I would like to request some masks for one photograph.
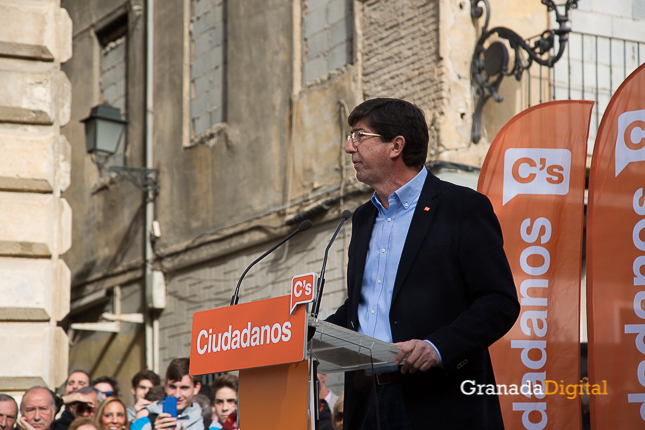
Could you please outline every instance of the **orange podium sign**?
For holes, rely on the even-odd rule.
[[[269,366],[303,361],[305,357],[307,321],[306,306],[300,306],[290,315],[290,295],[194,313],[191,339],[190,374],[196,375]]]

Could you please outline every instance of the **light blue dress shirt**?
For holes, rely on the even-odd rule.
[[[404,245],[419,197],[427,176],[427,171],[425,166],[414,178],[389,196],[389,208],[385,209],[375,192],[371,200],[378,210],[378,214],[372,231],[361,288],[361,300],[358,307],[359,332],[392,344],[392,338],[389,315],[395,280]],[[437,349],[432,343],[428,342],[432,345],[439,354]]]

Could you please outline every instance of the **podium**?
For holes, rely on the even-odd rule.
[[[318,373],[330,373],[360,370],[371,370],[394,365],[394,360],[399,351],[399,347],[308,316],[308,306],[302,304],[290,313],[290,295],[195,313],[193,317],[190,362],[190,374],[194,376],[211,373],[239,370],[238,425],[244,430],[314,429],[317,410],[317,401],[315,361]]]

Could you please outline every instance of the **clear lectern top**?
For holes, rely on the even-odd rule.
[[[375,369],[394,365],[394,360],[400,350],[400,347],[327,322],[318,320],[309,316],[308,323],[310,329],[315,328],[315,333],[308,346],[311,357],[319,361],[318,373],[329,373]]]

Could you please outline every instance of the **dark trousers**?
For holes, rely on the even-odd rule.
[[[362,422],[359,429],[364,430],[412,430],[405,407],[400,384],[396,383],[393,384],[372,386],[368,393],[364,394],[368,396],[364,404],[365,408],[362,417]]]

